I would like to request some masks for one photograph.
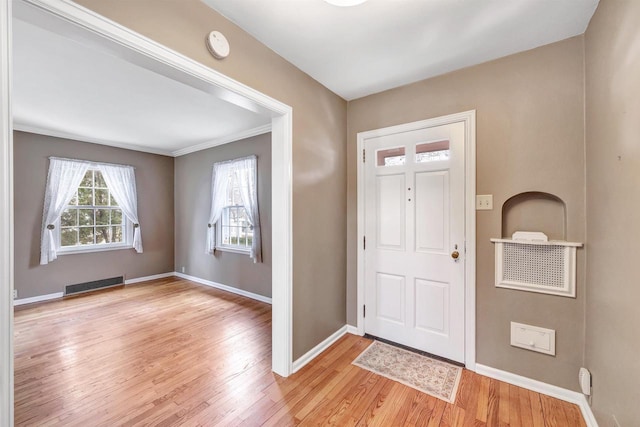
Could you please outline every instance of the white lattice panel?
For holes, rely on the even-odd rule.
[[[582,244],[566,242],[549,242],[517,241],[505,239],[491,239],[495,243],[496,269],[496,287],[516,289],[572,297],[576,295],[575,289],[576,247]]]

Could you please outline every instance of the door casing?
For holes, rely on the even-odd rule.
[[[357,152],[358,156],[357,169],[357,313],[357,333],[364,336],[365,328],[363,306],[365,302],[365,265],[364,261],[365,251],[363,242],[365,237],[365,169],[363,159],[363,152],[366,148],[366,140],[373,138],[403,133],[431,127],[461,122],[465,123],[465,140],[464,144],[465,158],[464,172],[465,176],[464,205],[465,223],[464,227],[466,260],[464,277],[465,285],[465,299],[464,320],[465,348],[464,355],[466,368],[475,371],[475,324],[476,302],[475,279],[476,257],[476,220],[475,215],[476,179],[475,128],[476,110],[471,110],[464,112],[362,132],[357,133]]]
[[[291,374],[293,369],[292,339],[293,335],[292,178],[293,108],[147,38],[69,0],[0,0],[0,118],[0,280],[0,349],[0,425],[13,425],[14,418],[13,361],[13,237],[12,127],[11,104],[11,32],[12,8],[19,2],[81,27],[107,42],[116,41],[123,48],[147,58],[146,65],[156,72],[172,70],[171,76],[188,84],[197,84],[216,94],[223,94],[255,111],[267,114],[271,117],[272,145],[272,168],[273,234],[281,236],[282,244],[280,250],[273,253],[272,267],[273,296],[272,321],[272,371],[285,377]]]

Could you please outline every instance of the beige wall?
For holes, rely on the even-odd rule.
[[[186,274],[234,287],[271,298],[271,256],[272,246],[271,223],[271,133],[254,137],[175,158],[175,261],[176,271],[180,271],[183,266]],[[257,155],[258,175],[257,183],[262,242],[262,263],[254,263],[248,255],[229,252],[217,251],[215,256],[204,254],[205,238],[211,203],[211,185],[212,167],[215,162],[253,155]]]
[[[477,212],[477,362],[483,364],[570,389],[577,389],[577,372],[583,361],[585,288],[584,283],[585,258],[583,249],[578,252],[578,297],[574,299],[498,288],[494,288],[494,248],[488,239],[501,236],[501,207],[506,200],[520,192],[539,191],[554,194],[566,203],[566,236],[569,241],[585,240],[584,195],[583,38],[575,37],[564,41],[350,102],[348,109],[348,224],[347,243],[348,323],[354,325],[356,321],[356,171],[357,164],[356,137],[358,132],[475,109],[477,114],[477,194],[494,194],[494,210]],[[520,322],[557,330],[557,356],[553,357],[509,346],[510,321]],[[557,227],[546,231],[554,237]]]
[[[173,190],[174,158],[100,145],[21,132],[14,132],[15,232],[15,285],[19,299],[61,292],[66,285],[122,275],[129,279],[174,271],[174,199]],[[131,165],[135,167],[139,218],[143,235],[144,252],[138,255],[131,249],[59,256],[57,260],[45,266],[39,265],[40,241],[44,195],[50,156],[62,157]]]
[[[601,426],[613,425],[610,418],[615,414],[621,426],[636,426],[640,421],[640,407],[638,403],[638,382],[640,378],[640,342],[638,332],[640,325],[640,268],[637,245],[640,229],[638,214],[640,207],[640,23],[640,1],[601,0],[585,35],[586,57],[587,215],[587,230],[589,242],[587,254],[587,317],[586,360],[593,377],[593,408]]]
[[[346,228],[345,214],[346,210],[346,102],[273,52],[244,31],[198,0],[176,0],[168,1],[144,0],[128,1],[78,0],[79,3],[123,25],[277,99],[293,107],[293,322],[293,347],[294,359],[299,357],[345,324],[345,291],[346,259],[344,239]],[[222,32],[230,42],[231,50],[230,56],[222,61],[216,60],[208,53],[204,41],[207,34],[214,29]],[[274,236],[274,246],[278,244],[278,236]]]

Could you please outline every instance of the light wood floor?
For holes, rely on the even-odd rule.
[[[370,340],[348,334],[299,372],[285,379],[271,373],[271,310],[269,305],[178,279],[170,278],[74,298],[17,309],[15,315],[15,419],[18,426],[107,426],[126,425],[247,426],[330,425],[343,426],[366,425],[389,426],[584,426],[579,409],[573,405],[464,370],[456,402],[452,405],[352,365],[351,361],[370,344]]]

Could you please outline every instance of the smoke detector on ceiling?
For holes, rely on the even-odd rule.
[[[216,59],[224,59],[229,55],[230,51],[230,47],[229,43],[226,38],[221,32],[217,31],[211,31],[208,35],[206,39],[206,44],[209,51]]]

